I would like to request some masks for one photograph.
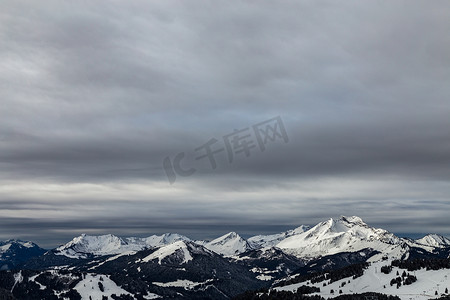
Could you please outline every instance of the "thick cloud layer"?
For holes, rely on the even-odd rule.
[[[246,234],[257,232],[273,232],[339,215],[359,215],[371,224],[407,234],[434,232],[450,235],[448,214],[450,203],[450,86],[450,4],[445,1],[422,2],[296,1],[237,1],[231,2],[137,1],[131,2],[109,1],[90,3],[4,1],[0,15],[0,238],[29,238],[48,246],[53,246],[83,232],[142,235],[173,230],[196,237],[211,237],[230,229]],[[257,147],[251,148],[249,157],[239,153],[229,163],[225,150],[217,155],[217,168],[212,170],[206,159],[194,160],[200,154],[194,150],[215,137],[218,141],[213,147],[224,147],[223,136],[245,128],[280,115],[290,140],[286,143],[281,138],[269,143],[264,153]],[[179,177],[171,186],[163,168],[164,157],[172,160],[180,152],[186,153],[182,168],[196,168],[193,176]]]

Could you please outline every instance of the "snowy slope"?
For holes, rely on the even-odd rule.
[[[208,249],[222,255],[226,256],[230,256],[237,255],[251,249],[251,248],[247,241],[234,232],[230,232],[212,241],[204,243],[203,246]]]
[[[186,244],[182,241],[178,241],[166,246],[160,248],[148,256],[143,259],[142,258],[142,262],[148,262],[157,259],[159,264],[161,264],[162,260],[170,256],[176,255],[182,263],[179,264],[183,264],[193,259],[190,253]]]
[[[312,228],[302,233],[287,238],[280,242],[276,246],[293,255],[304,258],[312,258],[344,252],[355,252],[363,249],[370,248],[381,252],[389,257],[396,258],[402,257],[408,250],[404,241],[386,230],[369,227],[361,218],[355,216],[351,217],[343,217],[336,220],[332,219],[318,224]],[[373,258],[374,260],[382,258],[377,255]]]
[[[144,263],[155,260],[160,264],[164,262],[180,264],[184,264],[194,259],[193,256],[197,254],[208,256],[212,256],[213,254],[211,251],[200,245],[187,241],[178,241],[171,244],[163,246],[144,258],[136,261],[140,263]]]
[[[420,239],[415,240],[415,242],[422,245],[440,248],[446,247],[450,247],[450,239],[447,238],[443,236],[435,234],[430,234]]]
[[[73,288],[82,296],[81,300],[98,299],[102,299],[102,297],[107,297],[112,300],[111,295],[115,294],[116,296],[123,295],[127,295],[132,296],[132,294],[118,286],[115,282],[110,279],[108,275],[96,274],[86,274],[83,280],[82,280]],[[146,299],[155,299],[160,298],[160,296],[149,292],[146,296]]]
[[[55,250],[55,254],[73,258],[85,258],[91,255],[97,256],[108,255],[114,255],[132,251],[138,251],[149,248],[157,247],[175,242],[175,241],[184,240],[188,241],[188,238],[177,234],[166,234],[159,236],[155,235],[145,238],[138,238],[134,237],[122,238],[109,234],[107,235],[93,236],[82,234],[66,244],[59,247]]]
[[[302,233],[309,229],[310,227],[302,225],[295,229],[284,232],[278,234],[268,235],[259,235],[248,238],[247,241],[252,249],[256,249],[268,247],[272,247],[276,245],[288,237]]]
[[[444,269],[435,271],[423,269],[417,271],[409,272],[417,277],[417,281],[410,285],[402,285],[397,289],[396,285],[390,286],[391,279],[395,278],[397,270],[401,275],[405,270],[394,267],[390,274],[385,274],[380,271],[381,267],[390,264],[390,262],[385,261],[371,264],[367,270],[365,270],[364,275],[355,279],[349,277],[332,283],[326,282],[326,287],[323,286],[324,282],[312,284],[309,282],[298,283],[274,289],[278,290],[295,291],[302,285],[314,286],[320,288],[321,292],[316,294],[320,295],[326,298],[332,298],[339,295],[339,289],[344,294],[362,293],[369,292],[376,292],[391,295],[397,295],[402,299],[408,300],[413,298],[418,300],[425,299],[436,298],[435,293],[437,291],[439,295],[443,294],[446,288],[450,288],[450,269]],[[341,286],[345,281],[345,286]],[[330,293],[332,289],[335,293]]]

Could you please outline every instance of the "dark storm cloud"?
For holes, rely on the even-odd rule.
[[[66,3],[48,1],[36,5],[19,1],[4,2],[0,18],[0,161],[2,237],[33,227],[43,232],[40,239],[67,220],[64,230],[106,232],[109,226],[101,227],[92,219],[119,219],[124,233],[142,228],[134,220],[152,219],[149,230],[157,227],[177,230],[188,223],[200,231],[202,225],[223,227],[239,224],[246,228],[260,224],[264,230],[300,224],[312,224],[325,218],[342,214],[358,214],[372,222],[406,232],[422,232],[423,227],[449,234],[449,223],[440,211],[447,209],[450,150],[449,94],[450,68],[449,6],[446,2],[416,3],[393,1],[387,3],[331,2],[236,2],[232,5],[205,1],[188,4],[182,1]],[[230,165],[224,157],[215,171],[203,169],[188,178],[178,178],[174,186],[169,185],[162,167],[164,157],[195,149],[213,137],[219,139],[236,129],[241,129],[274,117],[281,116],[289,136],[289,143],[273,142],[264,153],[255,149],[249,158],[239,157]],[[408,217],[400,217],[402,209],[410,212]]]

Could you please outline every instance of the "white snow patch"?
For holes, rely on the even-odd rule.
[[[162,297],[156,294],[152,293],[148,293],[148,294],[143,296],[144,299],[149,299],[147,300],[162,298]]]
[[[0,253],[2,252],[6,252],[10,248],[12,244],[5,244],[7,245],[0,246]]]
[[[258,275],[256,278],[259,280],[263,281],[267,281],[272,280],[273,277],[269,275],[268,275],[260,274],[262,275]]]
[[[209,283],[213,281],[213,279],[209,279],[204,282],[193,282],[189,280],[179,280],[171,282],[163,283],[158,282],[154,282],[152,283],[161,287],[181,287],[188,290],[192,289],[200,285]]]
[[[106,275],[96,274],[87,274],[86,277],[77,284],[74,289],[78,291],[82,298],[82,300],[89,300],[90,295],[93,300],[101,300],[103,296],[111,297],[112,294],[116,294],[118,296],[124,294],[134,296],[128,292],[120,287]],[[100,290],[99,283],[103,285],[104,289],[104,293]],[[101,277],[104,280],[100,280]]]
[[[12,288],[11,287],[11,292],[12,292],[17,284],[17,283],[21,283],[23,280],[23,278],[22,271],[18,271],[20,272],[14,274],[14,278],[15,282]]]
[[[45,290],[46,288],[47,287],[43,285],[35,280],[40,274],[38,274],[33,276],[32,276],[28,278],[28,281],[31,281],[39,285],[40,290]]]

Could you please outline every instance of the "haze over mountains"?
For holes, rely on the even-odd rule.
[[[235,232],[231,232],[210,241],[197,240],[193,242],[224,256],[235,256],[247,251],[270,247],[277,247],[288,253],[301,258],[311,258],[343,252],[354,252],[367,248],[378,250],[384,254],[389,253],[395,257],[406,253],[402,247],[406,246],[422,248],[429,251],[435,248],[444,248],[450,246],[450,239],[437,234],[429,234],[419,239],[400,238],[386,230],[372,227],[363,222],[361,218],[355,216],[351,217],[343,216],[337,219],[331,218],[312,227],[302,225],[292,230],[273,235],[258,235],[245,239]],[[193,241],[188,237],[174,233],[168,233],[161,235],[153,235],[145,238],[133,237],[119,237],[111,234],[103,235],[91,235],[83,234],[60,246],[53,250],[55,254],[73,258],[85,258],[94,256],[115,255],[127,252],[136,252],[146,249],[155,248],[181,241]],[[0,242],[0,252],[4,260],[12,250],[19,252],[25,249],[35,250],[39,247],[35,243],[10,240],[11,241]]]

